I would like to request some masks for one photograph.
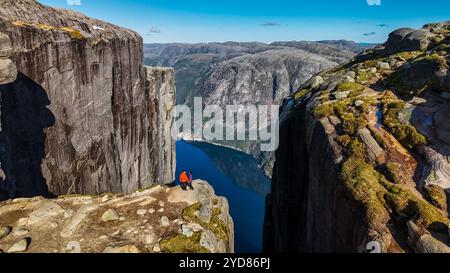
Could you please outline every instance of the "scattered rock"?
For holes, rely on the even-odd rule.
[[[363,105],[364,103],[364,101],[360,100],[355,100],[354,105],[357,107],[359,107]]]
[[[344,91],[340,92],[335,92],[334,95],[335,99],[342,99],[346,98],[350,95],[351,91]]]
[[[6,237],[11,233],[12,229],[12,227],[8,226],[4,226],[6,227],[1,227],[0,230],[0,240]]]
[[[160,222],[161,226],[166,227],[170,226],[170,222],[167,216],[163,216],[160,218]]]
[[[122,253],[120,254],[129,253],[141,253],[135,245],[126,245],[124,246],[117,247],[111,246],[109,246],[104,249],[103,253]]]
[[[345,75],[343,79],[343,82],[347,82],[354,83],[355,81],[355,79],[347,75]]]
[[[188,237],[192,237],[194,233],[192,229],[187,225],[182,225],[182,234]]]
[[[137,211],[137,215],[143,216],[144,215],[148,212],[147,211],[146,209],[138,209]]]
[[[164,207],[165,205],[166,204],[162,201],[158,201],[160,202],[158,203],[160,207]]]
[[[155,212],[155,210],[156,209],[153,208],[149,209],[149,213],[152,214],[156,213]]]
[[[25,252],[28,248],[30,241],[31,243],[31,238],[23,238],[25,239],[21,239],[14,243],[7,251],[7,253],[14,253]]]
[[[113,209],[108,209],[102,216],[101,218],[103,222],[107,222],[119,220],[119,214]]]
[[[320,76],[315,76],[310,79],[310,86],[313,90],[314,89],[318,87],[323,83],[324,83],[324,79]]]
[[[194,232],[202,231],[204,229],[200,224],[192,222],[193,223],[188,223],[187,226]]]
[[[154,240],[155,234],[153,232],[149,232],[151,233],[145,235],[144,238],[145,243],[148,245],[152,244]]]
[[[163,213],[164,212],[164,208],[160,208],[158,211],[159,213]]]
[[[390,63],[382,62],[378,62],[378,64],[377,64],[379,69],[384,70],[389,70],[391,68],[389,64]]]
[[[161,251],[160,246],[159,245],[155,245],[153,248],[153,252],[156,252],[157,253]]]
[[[377,68],[373,67],[371,69],[370,67],[368,71],[372,74],[378,73],[377,72]]]

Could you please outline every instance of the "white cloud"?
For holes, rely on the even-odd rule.
[[[381,4],[381,0],[366,0],[368,5],[373,6],[380,6]]]
[[[81,0],[66,0],[67,4],[71,6],[80,6],[81,4]]]

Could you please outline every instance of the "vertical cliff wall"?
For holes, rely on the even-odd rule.
[[[426,25],[421,29],[400,29],[391,33],[387,42],[357,56],[353,61],[317,75],[304,84],[291,98],[286,99],[280,117],[280,146],[276,154],[271,195],[267,199],[265,227],[264,250],[268,252],[364,252],[372,251],[390,252],[450,252],[448,195],[450,191],[449,167],[450,143],[448,120],[450,116],[450,79],[449,75],[450,59],[450,21]]]
[[[1,134],[0,141],[2,169],[7,177],[2,186],[13,196],[23,196],[77,193],[85,194],[107,192],[128,192],[156,183],[168,183],[173,180],[174,154],[174,144],[164,129],[170,126],[170,110],[173,105],[175,89],[172,70],[144,68],[142,38],[135,32],[93,19],[72,11],[46,7],[33,0],[18,1],[0,0],[0,51],[6,48],[8,60],[18,69],[17,80],[1,85]]]

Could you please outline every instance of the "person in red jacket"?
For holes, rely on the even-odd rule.
[[[187,174],[186,171],[183,171],[180,175],[179,179],[180,185],[183,191],[185,191],[187,187],[188,182],[189,184],[189,179]]]

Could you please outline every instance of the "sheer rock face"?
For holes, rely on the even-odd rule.
[[[74,11],[50,8],[31,0],[22,1],[0,0],[0,55],[6,55],[18,70],[17,80],[11,83],[0,85],[2,118],[0,143],[2,168],[6,175],[6,180],[1,187],[7,188],[9,197],[72,193],[91,194],[106,192],[128,192],[156,183],[168,183],[173,181],[174,161],[174,144],[168,134],[160,132],[170,119],[170,109],[173,104],[175,90],[172,70],[143,68],[143,39],[135,32],[87,17]]]
[[[233,222],[229,213],[228,203],[225,197],[216,196],[211,186],[205,181],[197,180],[193,182],[194,190],[184,193],[179,187],[171,188],[159,185],[128,194],[104,194],[100,196],[61,196],[56,199],[47,199],[40,197],[29,199],[17,199],[0,202],[0,253],[14,251],[30,253],[141,253],[172,252],[180,249],[188,252],[197,251],[230,253],[234,251]],[[210,206],[210,222],[206,223],[195,217],[189,217],[184,211],[189,211],[196,215],[203,211],[206,203]],[[208,235],[208,248],[203,248],[200,238]],[[21,242],[19,249],[16,242]],[[214,224],[222,228],[215,228]]]
[[[266,202],[264,251],[272,252],[371,252],[371,246],[379,246],[380,252],[449,252],[450,241],[448,226],[450,222],[446,196],[450,190],[450,163],[449,112],[448,88],[450,29],[450,21],[441,23],[425,25],[422,30],[402,29],[393,32],[386,43],[359,55],[351,62],[319,74],[321,84],[315,84],[316,79],[312,79],[299,88],[298,92],[285,100],[280,117],[280,146],[277,152],[272,181],[272,191]]]

